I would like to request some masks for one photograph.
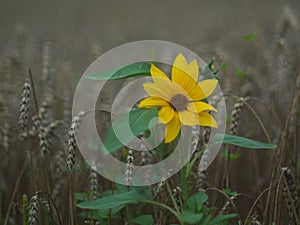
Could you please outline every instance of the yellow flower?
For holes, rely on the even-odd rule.
[[[200,100],[205,99],[212,94],[218,82],[216,79],[208,79],[197,83],[199,74],[199,69],[197,61],[195,60],[188,64],[182,54],[179,54],[174,61],[172,68],[172,80],[170,80],[166,74],[153,64],[151,65],[150,72],[152,77],[153,83],[147,83],[143,84],[144,90],[148,93],[149,97],[142,100],[138,107],[141,108],[149,108],[158,107],[159,109],[158,113],[159,123],[166,123],[165,140],[166,143],[172,142],[178,135],[181,128],[181,124],[189,126],[199,125],[204,126],[217,127],[217,123],[207,110],[211,110],[216,111],[216,109],[210,105]]]

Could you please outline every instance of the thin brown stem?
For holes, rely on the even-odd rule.
[[[260,193],[260,194],[255,201],[252,206],[248,213],[244,223],[244,225],[247,225],[247,222],[254,208],[257,204],[258,202],[262,197],[270,188],[269,186],[268,188],[267,188]]]
[[[6,215],[4,222],[4,225],[7,225],[8,223],[9,216],[13,205],[14,200],[16,195],[22,178],[26,170],[28,162],[28,158],[27,157],[23,164],[21,168],[20,172],[15,184],[11,197],[10,201]]]

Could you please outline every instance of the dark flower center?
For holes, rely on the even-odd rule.
[[[187,109],[188,101],[188,99],[184,96],[180,94],[176,94],[178,95],[173,96],[170,101],[171,105],[175,108],[176,111],[182,111]]]

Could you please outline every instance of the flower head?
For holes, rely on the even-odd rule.
[[[204,126],[217,127],[217,123],[208,111],[216,111],[216,109],[210,105],[202,101],[212,94],[218,82],[216,79],[209,79],[198,82],[199,70],[197,61],[195,60],[188,64],[186,60],[182,54],[179,54],[174,61],[172,68],[172,80],[162,71],[159,68],[152,64],[150,70],[153,83],[147,83],[143,84],[145,90],[149,96],[141,101],[138,108],[149,108],[158,107],[159,109],[158,114],[160,123],[166,124],[165,141],[167,143],[172,142],[178,135],[181,128],[181,124],[189,126],[199,125]]]

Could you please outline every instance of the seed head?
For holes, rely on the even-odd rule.
[[[26,79],[26,80],[23,87],[21,97],[21,102],[19,110],[19,126],[22,130],[27,129],[28,125],[30,108],[30,93],[31,87],[28,79]]]

